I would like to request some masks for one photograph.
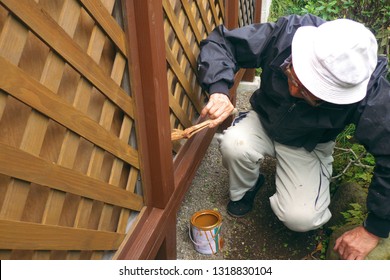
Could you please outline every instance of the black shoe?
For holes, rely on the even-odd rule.
[[[254,187],[247,191],[245,194],[240,200],[236,201],[232,201],[230,200],[227,206],[227,213],[234,217],[242,217],[244,216],[252,210],[254,199],[261,186],[263,185],[265,180],[264,176],[261,173]]]

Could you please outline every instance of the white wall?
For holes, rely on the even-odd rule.
[[[272,0],[262,0],[262,9],[261,18],[261,22],[267,22],[268,20],[269,13],[270,11],[270,7]]]

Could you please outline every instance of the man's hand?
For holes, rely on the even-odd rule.
[[[210,97],[209,101],[202,111],[201,114],[202,117],[208,115],[210,119],[214,120],[215,121],[211,122],[209,126],[210,128],[215,127],[222,123],[232,112],[234,108],[227,95],[220,93],[215,93],[210,96]]]
[[[339,254],[342,259],[349,260],[362,260],[376,247],[378,243],[380,238],[368,232],[363,226],[359,226],[346,232],[337,239],[335,245],[334,250]]]

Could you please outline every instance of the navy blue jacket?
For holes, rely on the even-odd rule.
[[[275,23],[253,24],[232,30],[228,30],[222,25],[214,29],[207,38],[201,42],[201,49],[198,59],[198,76],[202,88],[212,94],[217,92],[227,94],[229,89],[233,85],[235,73],[241,68],[262,68],[260,88],[253,93],[250,100],[251,106],[259,115],[263,126],[272,139],[282,144],[304,148],[309,151],[313,150],[317,144],[334,140],[347,124],[355,123],[356,127],[355,137],[375,158],[376,164],[367,199],[369,214],[365,222],[365,228],[370,232],[380,237],[388,237],[390,229],[390,84],[385,77],[387,72],[387,61],[385,57],[378,57],[378,64],[370,80],[365,99],[355,104],[340,105],[324,102],[318,107],[312,107],[303,100],[290,95],[286,76],[281,68],[282,62],[291,55],[291,43],[296,30],[301,26],[318,26],[326,21],[309,14],[302,16],[293,15],[281,18]]]

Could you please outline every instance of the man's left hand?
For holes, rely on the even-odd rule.
[[[363,260],[377,245],[380,239],[380,238],[368,232],[363,226],[359,226],[346,232],[337,239],[335,245],[334,250],[339,254],[342,259],[349,260]]]

